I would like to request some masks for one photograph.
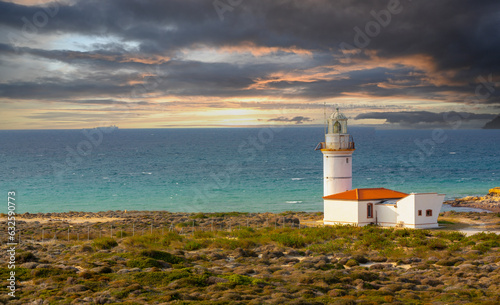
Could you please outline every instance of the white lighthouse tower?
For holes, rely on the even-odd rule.
[[[327,121],[327,131],[325,135],[325,141],[318,144],[316,150],[320,150],[323,154],[324,174],[324,196],[326,196],[347,191],[352,189],[352,155],[355,149],[354,142],[352,136],[347,133],[347,117],[340,113],[338,107],[335,112],[331,114]]]

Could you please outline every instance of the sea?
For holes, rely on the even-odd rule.
[[[164,210],[174,212],[220,212],[229,211],[252,212],[322,211],[322,153],[315,150],[316,145],[324,140],[324,129],[320,127],[264,127],[260,128],[122,129],[102,128],[83,130],[0,130],[0,190],[5,201],[4,210],[7,210],[7,192],[16,192],[16,212],[21,213],[84,211],[92,212],[114,210]],[[370,128],[350,127],[356,147],[353,157],[353,188],[383,187],[404,192],[436,192],[445,194],[447,199],[472,195],[485,195],[489,189],[500,185],[500,130],[381,130]]]

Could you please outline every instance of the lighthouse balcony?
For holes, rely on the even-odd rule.
[[[320,142],[316,147],[315,150],[355,150],[355,144],[351,135],[346,137],[341,137],[333,139],[333,141],[324,142]]]

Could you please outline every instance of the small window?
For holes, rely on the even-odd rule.
[[[373,205],[372,203],[368,203],[367,206],[367,218],[373,218]]]
[[[430,210],[426,210],[426,216],[432,216],[432,210],[428,209]]]
[[[418,216],[422,216],[422,210],[418,210]]]
[[[346,158],[346,163],[349,163],[349,158]]]

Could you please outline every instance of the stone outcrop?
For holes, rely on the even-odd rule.
[[[468,196],[463,198],[459,198],[452,200],[446,201],[445,203],[449,204],[455,207],[467,207],[478,208],[488,210],[494,212],[500,212],[500,187],[495,187],[490,189],[488,194],[484,196]]]

